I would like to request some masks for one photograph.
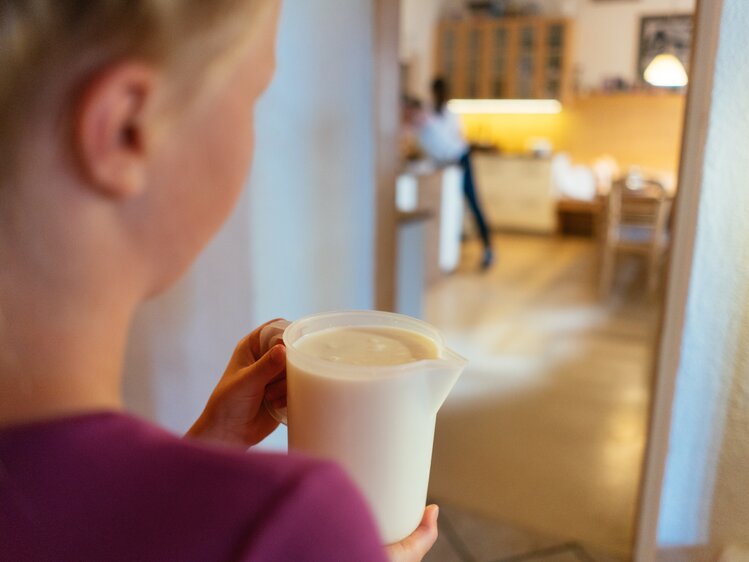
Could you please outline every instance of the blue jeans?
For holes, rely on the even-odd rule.
[[[489,230],[482,212],[476,189],[472,168],[470,153],[468,149],[459,160],[459,163],[463,169],[463,191],[473,216],[480,235],[486,249],[491,248],[491,242]]]

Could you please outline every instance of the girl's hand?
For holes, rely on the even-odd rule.
[[[187,436],[214,441],[246,448],[260,442],[278,426],[278,422],[272,417],[263,405],[263,400],[267,399],[275,407],[281,408],[286,406],[286,363],[285,348],[280,340],[288,321],[277,319],[262,325],[239,342],[222,377],[213,392],[202,414],[188,432]]]
[[[437,520],[439,509],[437,505],[428,505],[425,510],[424,515],[418,528],[410,535],[401,541],[397,543],[387,546],[386,550],[391,562],[419,562],[433,546],[438,536]]]

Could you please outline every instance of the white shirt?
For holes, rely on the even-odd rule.
[[[445,107],[442,113],[430,113],[418,130],[418,137],[421,147],[428,156],[437,161],[446,163],[458,161],[468,151],[468,146],[462,133],[460,123],[456,115]]]

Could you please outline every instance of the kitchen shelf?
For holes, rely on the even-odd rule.
[[[447,79],[451,88],[451,97],[470,99],[568,99],[572,85],[572,45],[573,23],[564,18],[520,17],[516,18],[472,18],[460,20],[444,20],[440,22],[437,35],[436,74]]]

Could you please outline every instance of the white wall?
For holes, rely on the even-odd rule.
[[[574,55],[581,87],[587,89],[598,87],[604,78],[621,77],[631,82],[635,79],[637,55],[640,27],[640,17],[647,15],[661,15],[675,13],[691,13],[695,6],[695,0],[616,0],[605,2],[589,0],[526,0],[541,7],[548,14],[561,15],[575,19],[575,42]],[[410,61],[413,67],[413,80],[408,89],[423,98],[427,98],[429,81],[432,77],[434,66],[434,35],[437,23],[442,15],[465,4],[459,0],[402,0],[401,25],[401,60]]]
[[[281,315],[291,318],[325,309],[372,306],[374,291],[374,153],[372,0],[352,2],[344,0],[316,0],[303,2],[285,1],[277,77],[258,110],[259,141],[251,184],[250,220],[254,273],[254,310],[259,319]]]
[[[605,78],[620,77],[631,83],[635,82],[636,75],[640,27],[640,17],[650,15],[663,15],[675,13],[690,13],[694,11],[695,0],[651,0],[595,2],[591,0],[579,0],[566,3],[570,15],[574,14],[576,37],[574,55],[579,71],[578,79],[581,87],[585,89],[598,87]]]
[[[408,82],[405,86],[407,92],[423,99],[428,99],[430,81],[433,77],[434,61],[434,50],[436,26],[444,10],[447,0],[401,0],[400,29],[400,58],[402,63],[407,63],[410,68],[410,74]]]
[[[373,305],[374,229],[372,1],[317,0],[284,3],[279,40],[278,69],[274,82],[257,109],[257,145],[251,180],[232,218],[186,278],[166,294],[144,306],[134,325],[127,359],[125,393],[130,408],[177,431],[184,431],[199,413],[238,340],[257,325],[278,315],[292,319],[316,311],[340,308],[369,308]]]
[[[659,542],[662,547],[709,545],[722,546],[730,542],[749,542],[749,243],[749,191],[746,186],[749,179],[749,66],[746,57],[746,31],[749,27],[749,3],[744,0],[725,0],[721,26],[698,228],[680,369],[673,415],[670,447],[661,506]]]

